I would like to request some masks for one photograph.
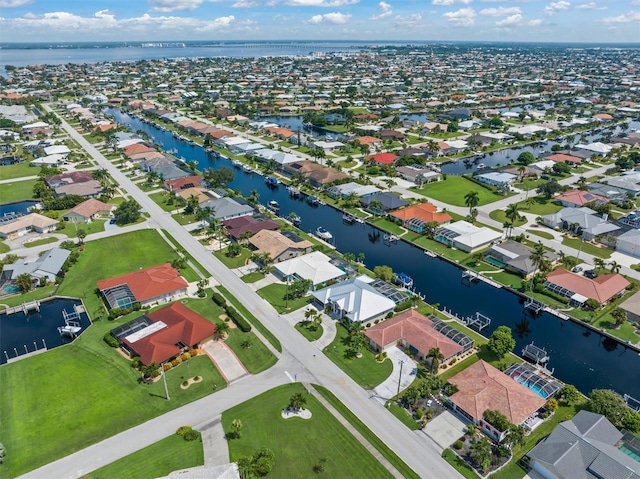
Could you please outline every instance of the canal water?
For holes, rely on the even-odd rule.
[[[16,214],[27,214],[30,208],[34,207],[38,203],[35,201],[20,201],[22,202],[8,203],[4,204],[0,204],[0,217],[7,215]]]
[[[404,272],[414,279],[416,291],[424,295],[427,302],[436,303],[461,317],[471,316],[478,312],[491,318],[491,325],[482,332],[488,336],[499,324],[511,327],[517,340],[516,353],[533,340],[537,346],[546,348],[551,358],[549,366],[560,380],[573,384],[586,394],[593,388],[608,388],[640,398],[640,356],[636,352],[570,321],[564,321],[545,312],[535,318],[525,311],[520,296],[504,289],[498,289],[484,283],[467,284],[461,280],[461,269],[445,260],[425,255],[421,249],[402,241],[391,243],[385,241],[383,232],[371,226],[359,224],[347,225],[342,220],[342,213],[329,206],[312,207],[304,201],[290,198],[284,186],[273,188],[267,186],[262,176],[244,173],[235,168],[235,178],[229,186],[248,196],[252,190],[257,190],[262,204],[275,199],[280,205],[280,213],[283,217],[294,211],[302,218],[301,228],[309,233],[321,226],[327,228],[333,235],[337,249],[342,252],[364,253],[366,266],[371,269],[378,265],[389,265],[396,272]],[[127,124],[133,131],[143,130],[163,144],[165,149],[178,149],[177,156],[196,161],[201,169],[231,166],[231,160],[207,153],[204,149],[174,138],[170,132],[165,132],[111,108],[108,113],[114,115],[119,123]]]
[[[0,314],[0,364],[4,364],[8,360],[36,351],[40,351],[45,348],[50,349],[69,343],[71,338],[61,336],[57,328],[65,325],[63,311],[74,313],[74,305],[80,306],[82,301],[64,298],[58,298],[50,300],[43,300],[40,304],[40,311],[30,311],[27,315],[22,311],[10,314]],[[81,313],[77,320],[83,331],[89,326],[90,322],[86,313]]]

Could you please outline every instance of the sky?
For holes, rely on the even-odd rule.
[[[298,40],[481,41],[607,42],[640,42],[640,0],[366,0],[0,0],[0,42],[57,42],[219,40]]]

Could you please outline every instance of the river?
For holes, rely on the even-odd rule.
[[[506,325],[513,329],[517,342],[516,353],[532,341],[537,345],[546,348],[551,358],[549,365],[560,380],[574,385],[587,394],[593,388],[608,388],[640,398],[640,357],[635,351],[593,332],[572,321],[564,321],[546,312],[534,318],[524,309],[519,296],[505,289],[498,289],[484,283],[467,285],[461,281],[461,269],[445,260],[425,255],[421,249],[403,241],[388,245],[383,240],[383,232],[371,226],[358,224],[348,225],[342,221],[342,213],[329,206],[312,207],[304,201],[290,198],[285,187],[272,189],[265,184],[263,177],[256,174],[247,174],[235,168],[235,177],[229,187],[248,195],[255,189],[260,195],[260,202],[265,204],[272,199],[278,200],[282,217],[294,211],[302,218],[302,230],[312,232],[319,226],[325,226],[334,236],[337,249],[342,252],[365,253],[365,265],[371,269],[380,264],[389,265],[396,272],[404,272],[414,279],[416,291],[424,295],[427,302],[436,303],[461,317],[473,315],[479,312],[491,318],[491,324],[483,333],[488,336],[498,325]],[[167,149],[177,149],[177,156],[196,161],[201,169],[231,166],[231,160],[207,153],[204,149],[174,138],[171,132],[165,132],[117,110],[109,109],[108,113],[114,115],[118,123],[127,124],[133,131],[144,130]]]

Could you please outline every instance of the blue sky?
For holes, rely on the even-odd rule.
[[[265,40],[288,39],[311,40],[444,40],[619,42],[640,42],[640,0],[386,0],[382,1],[370,0],[0,0],[0,42],[134,41],[205,40]]]

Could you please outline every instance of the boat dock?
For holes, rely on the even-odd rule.
[[[4,312],[8,315],[13,314],[17,312],[23,312],[26,316],[32,311],[40,312],[40,301],[36,300],[30,302],[26,302],[18,306],[6,308]]]
[[[462,273],[461,280],[465,280],[471,283],[481,281],[494,287],[498,289],[502,289],[503,285],[492,279],[478,272],[471,270],[464,270]]]
[[[468,327],[475,329],[480,332],[485,328],[489,326],[492,319],[478,312],[477,311],[475,317],[471,316],[463,318],[458,318],[456,314],[455,318],[460,322]]]
[[[528,309],[532,311],[537,314],[544,310],[546,306],[543,303],[532,298],[528,298],[525,303],[524,305],[525,309]]]
[[[538,364],[544,364],[548,362],[550,358],[548,354],[545,349],[537,346],[532,342],[522,349],[522,356]]]

